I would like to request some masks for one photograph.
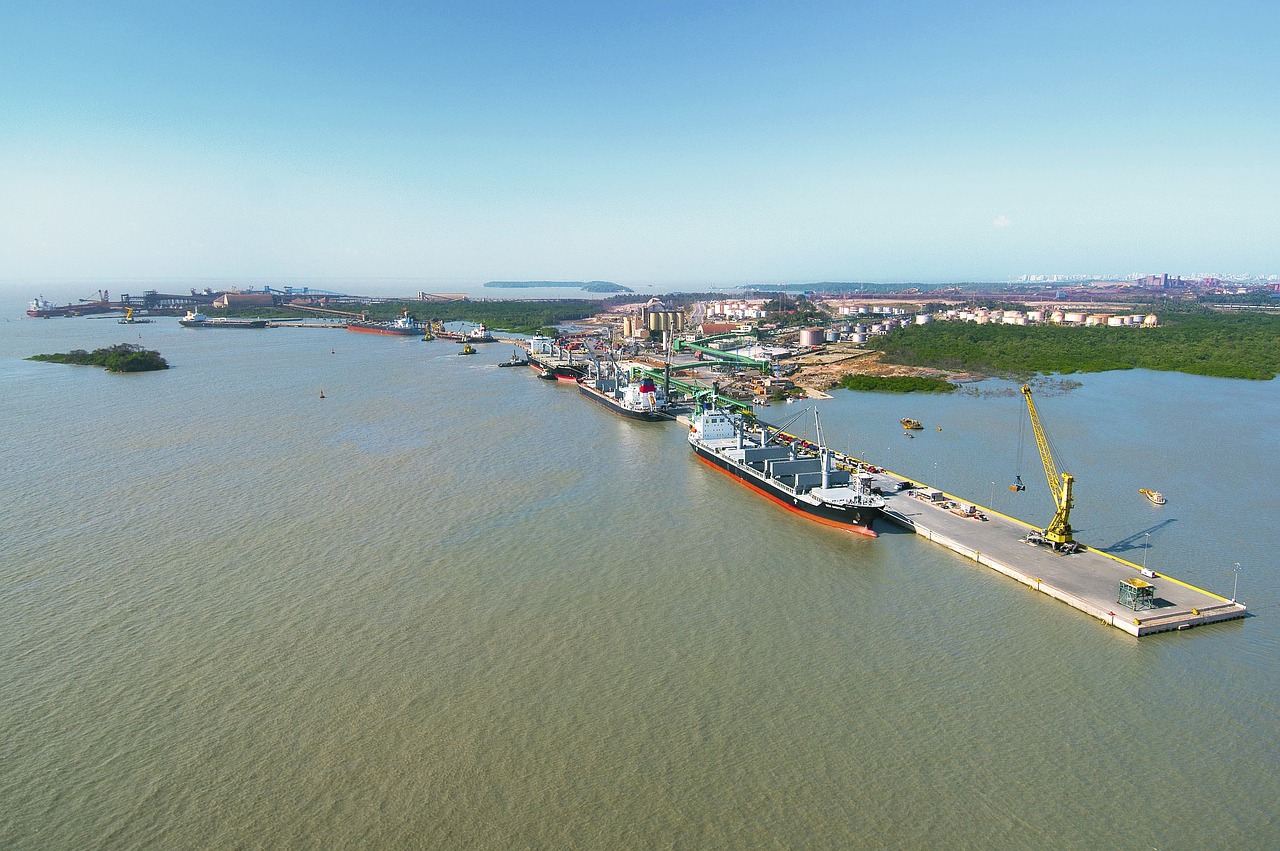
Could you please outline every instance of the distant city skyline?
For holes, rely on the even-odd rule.
[[[6,280],[385,279],[456,281],[605,279],[630,286],[690,288],[772,282],[1010,282],[1044,269],[1280,269],[1280,172],[1273,152],[1280,116],[1272,88],[1280,73],[1280,11],[1264,3],[1081,2],[1070,5],[804,2],[797,4],[432,2],[393,7],[348,2],[187,4],[54,2],[10,8],[0,35],[0,277]]]

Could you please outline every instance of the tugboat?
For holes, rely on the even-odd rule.
[[[475,354],[477,350],[469,343],[466,343],[463,347],[459,352],[459,355],[471,355]]]
[[[908,417],[904,417],[899,421],[904,429],[913,430],[918,430],[923,429],[923,424],[919,421]]]
[[[755,429],[749,428],[741,416],[713,407],[705,407],[693,416],[688,441],[700,460],[735,478],[759,494],[814,521],[871,537],[878,537],[871,525],[887,504],[883,496],[873,491],[874,476],[864,470],[856,472],[833,468],[830,450],[824,445],[816,408],[814,414],[818,446],[793,439],[788,446],[774,443],[788,424],[809,412],[806,408],[775,429],[764,424]]]
[[[528,365],[529,361],[521,356],[521,350],[517,348],[507,361],[498,364],[499,367],[511,367]]]
[[[1160,492],[1143,488],[1145,489],[1139,489],[1139,493],[1146,497],[1151,503],[1158,505],[1164,505],[1167,500]]]

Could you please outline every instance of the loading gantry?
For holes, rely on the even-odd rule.
[[[1024,384],[1021,389],[1026,401],[1026,405],[1049,487],[1055,503],[1055,515],[1043,531],[1030,533],[1027,537],[1027,542],[1046,545],[1057,551],[1068,553],[1075,552],[1081,547],[1074,540],[1069,517],[1073,505],[1072,488],[1074,477],[1068,473],[1059,473],[1032,397],[1030,386]]]

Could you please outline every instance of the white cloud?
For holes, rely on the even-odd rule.
[[[991,225],[996,228],[1007,228],[1013,226],[1013,221],[1003,214],[1001,214],[996,216]]]

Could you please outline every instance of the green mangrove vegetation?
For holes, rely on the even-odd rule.
[[[523,289],[532,288],[572,288],[594,293],[630,293],[634,291],[629,288],[612,282],[600,281],[578,282],[546,281],[487,281],[483,286],[489,288]]]
[[[929,393],[954,392],[957,386],[945,380],[928,377],[904,376],[876,376],[852,374],[842,377],[839,385],[845,389],[868,392],[887,392],[900,393],[923,392]]]
[[[118,344],[110,347],[98,349],[91,352],[79,349],[64,353],[30,355],[26,360],[81,365],[89,365],[101,367],[111,372],[124,373],[169,369],[169,364],[156,351],[144,349],[140,346],[131,344]]]
[[[1021,376],[1057,373],[1092,372],[1138,368],[1219,377],[1270,380],[1280,373],[1280,316],[1250,314],[1220,315],[1201,310],[1161,313],[1161,327],[1151,328],[980,325],[960,322],[939,322],[897,330],[871,343],[883,351],[889,363],[1000,375]]]
[[[334,303],[333,310],[354,313],[364,312],[373,320],[390,320],[400,316],[405,310],[418,321],[461,321],[486,324],[492,329],[528,334],[537,334],[560,323],[581,320],[596,314],[606,302],[584,299],[528,300],[463,300],[448,302],[424,302],[417,299],[360,304]],[[294,318],[298,317],[340,319],[340,315],[315,313],[285,306],[271,308],[247,306],[222,310],[206,310],[211,315],[274,318]]]

